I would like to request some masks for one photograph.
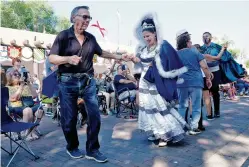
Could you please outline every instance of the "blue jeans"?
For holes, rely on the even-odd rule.
[[[239,94],[246,93],[244,94],[248,93],[249,85],[249,84],[245,83],[239,83],[235,84],[236,88],[238,88],[238,92]]]
[[[61,75],[59,83],[59,94],[61,109],[61,123],[65,138],[67,142],[67,150],[71,151],[78,148],[79,144],[76,126],[77,122],[77,117],[78,113],[77,102],[78,97],[83,97],[86,107],[88,118],[87,134],[86,149],[86,153],[91,153],[97,151],[100,147],[99,143],[98,136],[100,130],[101,122],[100,113],[97,99],[96,90],[96,81],[92,78],[86,87],[85,82],[87,78],[80,78],[69,76],[65,76]]]
[[[186,87],[182,88],[178,88],[179,105],[179,107],[178,111],[184,119],[187,110],[189,106],[189,101],[191,98],[192,106],[192,117],[190,125],[192,129],[194,129],[198,128],[198,123],[200,119],[201,115],[201,106],[202,92],[202,88],[196,87]]]

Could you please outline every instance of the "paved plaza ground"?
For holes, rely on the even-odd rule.
[[[187,136],[183,142],[175,145],[171,144],[164,148],[160,148],[154,143],[148,141],[144,134],[137,130],[137,120],[127,120],[115,118],[114,116],[102,116],[102,125],[99,137],[102,152],[109,158],[109,162],[102,164],[84,158],[76,160],[70,158],[67,154],[65,148],[65,140],[61,128],[51,121],[51,117],[45,117],[41,123],[39,129],[44,134],[40,139],[29,143],[32,149],[41,158],[35,161],[32,157],[25,152],[21,150],[10,166],[15,167],[67,167],[71,166],[90,167],[175,167],[188,167],[192,166],[215,167],[249,167],[249,97],[241,97],[240,101],[236,102],[226,101],[222,101],[221,106],[221,118],[210,121],[203,121],[206,127],[206,131],[198,136]],[[80,148],[85,150],[86,134],[86,126],[78,130],[80,142]],[[10,156],[1,150],[1,166],[5,166],[10,158]],[[8,142],[2,134],[2,146],[8,147]]]

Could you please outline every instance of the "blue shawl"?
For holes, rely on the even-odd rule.
[[[221,84],[231,83],[232,82],[237,81],[238,78],[242,78],[243,77],[245,73],[242,67],[235,61],[230,52],[226,51],[225,51],[222,56],[220,60],[207,64],[211,67],[215,65],[219,65],[220,66],[221,76]],[[214,43],[211,43],[209,46],[203,45],[201,48],[203,54],[209,54],[213,56],[217,56],[220,51],[222,48],[223,47],[219,45]]]
[[[165,40],[164,39],[161,45],[160,50],[160,51],[153,61],[152,64],[147,71],[144,77],[145,80],[156,85],[157,90],[160,95],[167,101],[177,100],[178,99],[177,90],[177,82],[183,82],[183,79],[179,80],[178,76],[187,71],[187,68],[183,66],[183,65],[175,49]]]

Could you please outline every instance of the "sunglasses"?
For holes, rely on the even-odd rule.
[[[13,76],[17,77],[21,77],[22,76],[18,73],[14,73]]]
[[[85,20],[89,19],[91,22],[92,18],[92,17],[88,15],[75,15],[78,16],[84,19]]]

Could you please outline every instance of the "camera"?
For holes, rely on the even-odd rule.
[[[25,83],[28,82],[28,71],[24,68],[26,67],[22,67],[21,70],[21,75],[24,80],[23,80]]]
[[[28,80],[28,73],[27,72],[23,72],[24,83],[25,82],[29,81]]]

